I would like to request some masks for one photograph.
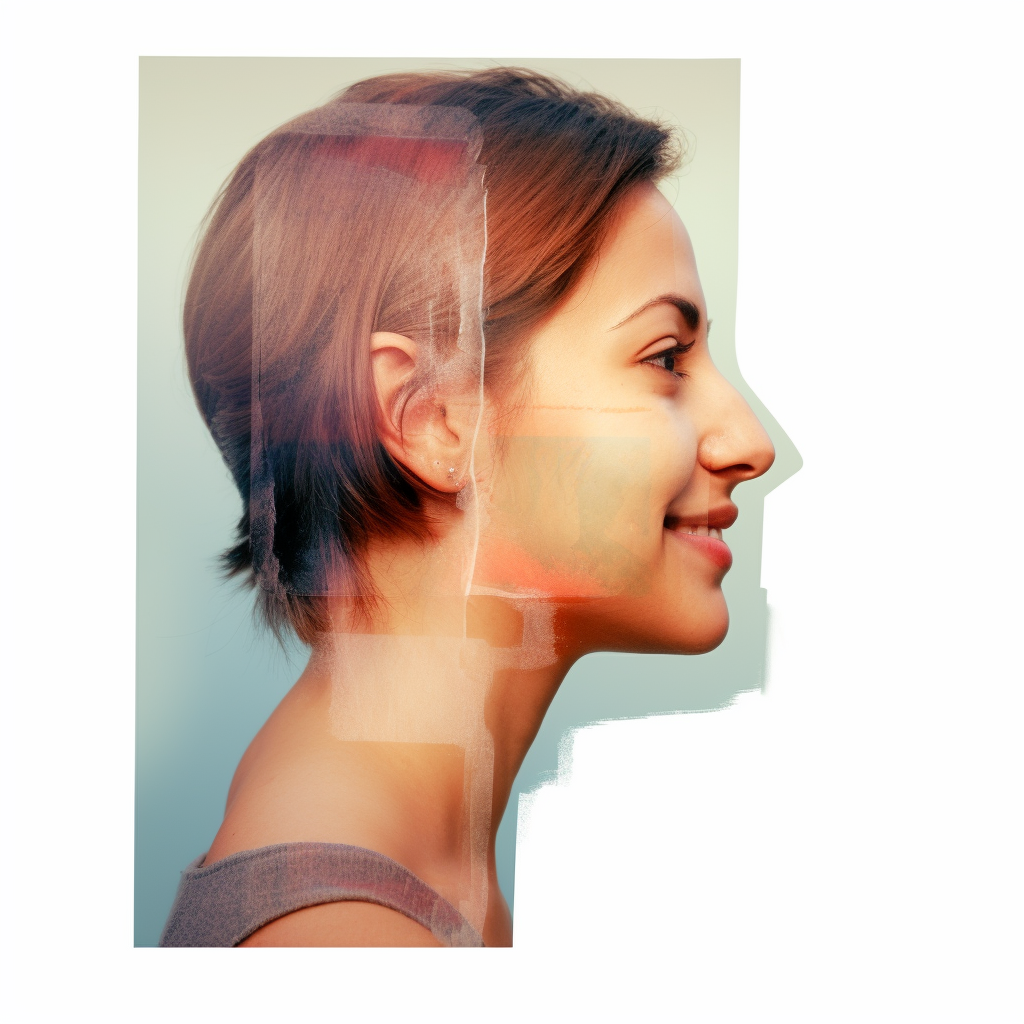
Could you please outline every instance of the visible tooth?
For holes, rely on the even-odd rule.
[[[696,533],[696,527],[688,525],[685,528],[687,533],[692,535]]]
[[[722,530],[719,528],[712,528],[710,531],[710,536],[720,540],[722,539]]]
[[[697,527],[696,532],[698,536],[705,536],[705,537],[709,535],[709,528],[705,525],[701,525]]]

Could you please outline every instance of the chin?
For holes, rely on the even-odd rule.
[[[688,640],[674,653],[687,654],[701,654],[709,652],[718,647],[724,640],[728,631],[729,622],[727,613],[724,623],[708,628],[698,637]]]
[[[692,655],[706,653],[718,647],[726,637],[729,625],[729,613],[722,590],[715,588],[716,593],[705,596],[703,600],[681,601],[677,595],[672,602],[635,601],[623,598],[604,599],[564,608],[563,636],[575,634],[579,641],[581,653],[612,651],[627,653],[686,654]]]
[[[729,616],[723,600],[720,611],[708,609],[703,615],[692,618],[685,622],[684,628],[666,628],[665,633],[660,637],[661,643],[658,653],[666,653],[695,655],[710,652],[719,646],[726,637],[729,626]]]

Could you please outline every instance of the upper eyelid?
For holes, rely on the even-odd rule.
[[[664,348],[655,350],[643,358],[648,359],[665,354],[667,352],[672,351],[684,354],[688,352],[696,343],[696,338],[684,344],[676,339],[664,339],[671,340],[675,343]]]
[[[696,338],[684,344],[677,339],[671,338],[664,340],[672,340],[675,344],[656,350],[645,356],[640,360],[640,364],[648,364],[655,365],[655,361],[669,355],[684,355],[691,350],[696,343]],[[688,378],[689,374],[685,371],[665,368],[678,379]]]

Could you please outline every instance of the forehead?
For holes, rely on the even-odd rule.
[[[572,306],[577,306],[577,313],[591,312],[615,324],[653,298],[667,294],[681,295],[694,303],[706,318],[705,303],[690,238],[678,214],[656,187],[645,184],[637,187],[625,201],[599,251],[598,256],[580,284]]]

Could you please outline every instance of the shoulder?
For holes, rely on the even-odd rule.
[[[309,907],[290,913],[263,926],[240,944],[244,947],[337,947],[354,946],[411,947],[440,947],[440,943],[429,930],[401,913],[380,905],[356,901],[342,901]]]

